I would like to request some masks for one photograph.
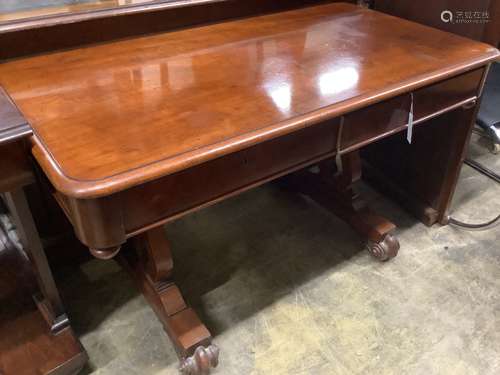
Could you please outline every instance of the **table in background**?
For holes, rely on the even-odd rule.
[[[68,375],[78,373],[87,362],[87,355],[71,328],[58,292],[27,201],[24,188],[36,182],[26,149],[25,138],[31,134],[31,129],[4,92],[0,91],[0,193],[6,205],[4,215],[8,213],[16,227],[17,237],[12,236],[0,225],[0,374],[5,375]]]

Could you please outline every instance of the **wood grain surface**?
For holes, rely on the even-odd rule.
[[[0,65],[0,83],[6,88],[34,129],[34,154],[57,189],[72,197],[95,197],[110,194],[178,171],[394,96],[478,67],[498,57],[500,53],[493,47],[349,4],[337,3],[149,36],[10,62]]]

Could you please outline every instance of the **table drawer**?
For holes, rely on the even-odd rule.
[[[123,211],[124,215],[125,231],[129,233],[148,225],[216,201],[221,198],[253,187],[296,169],[303,167],[327,156],[332,156],[335,150],[339,120],[335,119],[293,133],[205,163],[121,193],[121,200],[126,206]]]
[[[356,111],[352,113],[345,115],[342,135],[341,150],[352,147],[357,148],[376,139],[382,135],[388,133],[405,125],[408,119],[408,111],[410,107],[410,95],[402,95]]]
[[[484,70],[485,69],[481,68],[441,82],[436,84],[419,89],[414,92],[414,118],[418,120],[444,110],[473,97],[478,95],[479,87]]]
[[[345,115],[341,146],[342,150],[352,150],[406,128],[411,101],[411,95],[407,93],[384,101]],[[478,69],[417,90],[413,91],[414,111],[414,121],[418,122],[423,120],[427,117],[445,110],[477,95],[483,72],[483,69]]]

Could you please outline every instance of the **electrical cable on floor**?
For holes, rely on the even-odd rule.
[[[487,222],[477,224],[465,223],[455,219],[450,216],[448,216],[448,223],[453,226],[459,227],[463,229],[470,230],[485,230],[490,229],[500,222],[500,215],[497,216],[497,217]]]
[[[476,224],[466,223],[453,218],[449,215],[447,219],[449,224],[467,230],[485,230],[489,229],[493,227],[500,222],[500,214],[497,217],[489,221],[482,223]],[[500,176],[496,173],[489,169],[485,167],[481,164],[471,159],[467,159],[463,162],[471,167],[490,178],[500,184]]]
[[[487,168],[481,164],[471,159],[465,159],[464,163],[468,165],[476,170],[481,173],[492,179],[498,183],[500,183],[500,175],[499,175],[493,171]]]

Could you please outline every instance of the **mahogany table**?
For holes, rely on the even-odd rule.
[[[361,175],[363,164],[371,179],[385,185],[427,224],[445,222],[489,64],[500,56],[499,51],[490,46],[349,4],[337,3],[189,28],[10,61],[0,65],[0,85],[6,90],[33,130],[30,150],[52,186],[54,195],[72,223],[77,236],[97,258],[108,259],[120,254],[122,262],[131,270],[158,315],[181,358],[181,370],[187,374],[202,374],[218,364],[218,352],[207,329],[189,307],[172,279],[173,261],[162,227],[167,222],[274,179],[287,175],[287,185],[327,206],[353,226],[367,241],[367,250],[383,261],[395,256],[400,246],[394,234],[395,225],[365,207],[351,186]],[[127,241],[135,248],[119,252]]]

